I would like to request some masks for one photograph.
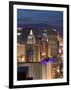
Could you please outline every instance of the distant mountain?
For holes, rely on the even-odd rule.
[[[30,28],[35,29],[48,29],[46,28],[50,29],[55,28],[47,24],[43,23],[38,23],[40,24],[19,24],[18,27],[21,27],[25,29],[27,28],[28,29],[32,29]]]
[[[52,32],[55,28],[56,30],[56,31],[60,32],[60,33],[63,37],[63,27],[58,25],[59,26],[52,26],[48,24],[44,23],[39,23],[35,24],[18,24],[17,27],[20,27],[24,29],[22,30],[27,29],[40,30],[49,29],[47,30],[52,30]]]

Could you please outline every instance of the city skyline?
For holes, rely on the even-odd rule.
[[[27,80],[44,79],[50,79],[63,78],[63,56],[62,58],[63,52],[63,12],[61,11],[56,11],[40,10],[31,10],[21,9],[17,9],[17,66],[18,64],[17,68],[18,72],[17,73],[17,80]],[[39,67],[39,72],[38,70]]]

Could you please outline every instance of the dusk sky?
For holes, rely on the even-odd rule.
[[[47,25],[48,27],[48,25],[53,28],[54,28],[62,34],[63,34],[63,12],[61,11],[53,11],[39,10],[32,10],[22,9],[18,9],[17,12],[17,27],[26,28],[27,26],[27,28],[31,27],[32,28],[37,27],[35,28],[45,29]]]

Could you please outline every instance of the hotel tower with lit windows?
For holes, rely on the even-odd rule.
[[[60,63],[63,63],[63,40],[60,36],[58,32],[54,31],[46,30],[45,29],[42,35],[41,37],[41,35],[37,35],[37,37],[35,37],[35,33],[34,35],[32,28],[29,32],[29,35],[27,37],[27,42],[26,40],[25,44],[17,44],[17,58],[18,62],[17,60],[18,63],[18,80],[20,80],[24,79],[22,80],[26,79],[24,80],[30,79],[28,80],[35,79],[51,79],[58,78],[62,78],[63,74],[63,65],[62,67]],[[49,58],[54,58],[57,60],[54,62],[49,61],[48,63],[44,64],[43,65],[42,60],[46,59]],[[22,66],[23,70],[21,74],[19,71],[21,70],[19,70]],[[20,78],[20,74],[21,76],[23,78]]]

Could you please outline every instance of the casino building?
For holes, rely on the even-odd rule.
[[[32,28],[29,32],[29,35],[27,36],[27,40],[24,44],[20,45],[22,44],[17,44],[17,52],[18,72],[17,76],[18,78],[16,79],[20,80],[24,80],[25,78],[25,80],[29,79],[27,80],[36,79],[51,79],[55,78],[56,74],[56,66],[58,69],[58,64],[49,62],[45,64],[42,64],[42,60],[47,59],[49,56],[49,58],[54,57],[56,58],[56,63],[57,62],[60,60],[58,59],[57,58],[62,56],[63,55],[62,51],[63,53],[63,47],[59,45],[63,45],[62,42],[63,42],[61,37],[61,40],[59,34],[60,33],[58,33],[54,30],[55,31],[48,30],[44,30],[42,36],[40,35],[35,36],[35,32],[34,34]],[[22,72],[20,72],[20,68],[22,68]]]

